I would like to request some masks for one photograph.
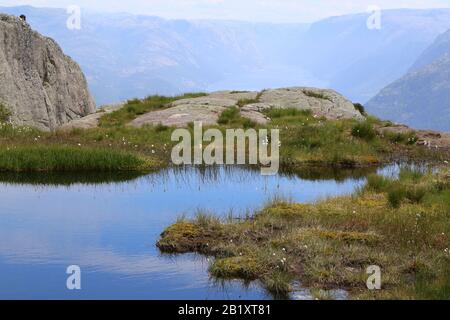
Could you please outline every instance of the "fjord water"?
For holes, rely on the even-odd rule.
[[[364,182],[364,176],[377,170],[362,171],[308,170],[268,177],[261,176],[259,171],[234,167],[222,167],[214,169],[203,170],[194,168],[180,169],[169,169],[145,176],[76,174],[0,174],[0,299],[271,299],[269,295],[255,283],[245,284],[239,281],[219,282],[210,279],[207,272],[208,260],[204,257],[192,254],[177,256],[162,255],[155,246],[161,232],[181,215],[193,216],[199,208],[221,216],[229,214],[240,215],[263,206],[272,196],[281,195],[300,202],[311,202],[322,198],[350,193]],[[78,265],[81,269],[81,291],[69,291],[66,287],[66,268],[70,265]]]

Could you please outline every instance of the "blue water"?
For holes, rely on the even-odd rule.
[[[177,256],[162,255],[155,246],[161,232],[181,215],[192,216],[199,209],[207,210],[219,215],[227,215],[231,210],[235,216],[259,208],[268,200],[277,194],[302,202],[310,202],[326,197],[350,193],[364,182],[364,174],[346,174],[335,179],[332,173],[323,178],[316,174],[282,175],[271,177],[262,177],[258,171],[236,168],[221,168],[203,171],[192,168],[184,170],[168,169],[157,173],[129,180],[121,178],[118,182],[108,179],[103,184],[99,178],[91,181],[71,176],[67,181],[54,176],[0,176],[0,299],[272,299],[257,283],[245,284],[239,281],[220,283],[209,278],[207,271],[209,262],[203,257],[194,254]],[[66,288],[66,268],[70,265],[78,265],[81,269],[81,290],[71,291]]]

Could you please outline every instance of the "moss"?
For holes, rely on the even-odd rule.
[[[262,275],[263,269],[261,263],[256,259],[252,257],[246,256],[241,256],[237,257],[232,257],[228,258],[216,259],[209,269],[210,273],[214,276],[219,278],[232,279],[238,279],[253,280],[257,279]]]
[[[203,229],[199,226],[192,223],[184,222],[179,222],[169,227],[161,234],[161,238],[157,244],[158,248],[164,252],[171,253],[177,253],[194,252],[198,251],[205,245],[204,240],[205,234]]]

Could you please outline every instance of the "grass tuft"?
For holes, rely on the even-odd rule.
[[[30,147],[23,146],[11,148],[0,149],[0,171],[24,172],[43,171],[115,171],[138,170],[145,164],[145,161],[135,155],[123,152],[104,149],[99,149],[58,146],[28,146]]]
[[[373,126],[370,122],[366,121],[358,123],[352,127],[352,135],[355,137],[360,138],[367,141],[372,141],[374,140],[376,136],[376,132]]]

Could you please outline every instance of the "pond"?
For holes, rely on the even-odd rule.
[[[200,209],[222,216],[230,214],[241,215],[262,207],[269,198],[279,195],[301,202],[311,202],[322,198],[350,193],[365,182],[365,177],[378,169],[360,170],[341,170],[307,169],[294,173],[285,173],[270,177],[261,176],[259,171],[236,167],[221,167],[210,169],[187,168],[181,169],[172,168],[144,176],[121,174],[110,175],[86,174],[0,174],[0,299],[247,299],[272,299],[257,283],[244,284],[240,281],[217,282],[208,276],[208,259],[195,254],[176,256],[162,255],[155,246],[161,232],[181,215],[192,216]],[[66,287],[66,270],[69,265],[79,265],[82,273],[82,290],[69,291]]]

